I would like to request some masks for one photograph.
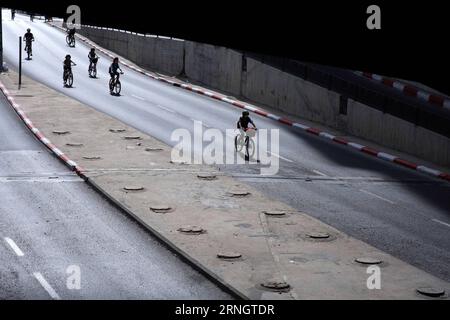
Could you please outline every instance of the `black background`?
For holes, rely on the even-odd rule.
[[[241,0],[213,1],[176,1],[172,0],[154,1],[123,0],[119,1],[2,1],[2,6],[16,8],[54,16],[67,17],[66,10],[68,5],[77,4],[81,9],[82,23],[174,37],[254,52],[287,57],[299,60],[369,72],[421,82],[450,95],[450,83],[445,75],[450,71],[449,58],[449,27],[450,13],[446,8],[445,1],[319,1],[247,1]],[[368,30],[366,26],[367,15],[366,10],[372,3],[381,7],[382,30]]]

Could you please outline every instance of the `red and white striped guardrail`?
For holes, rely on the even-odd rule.
[[[404,93],[405,95],[415,97],[434,105],[445,108],[450,110],[450,99],[447,98],[441,95],[433,94],[420,89],[412,85],[406,84],[399,81],[384,77],[379,75],[366,72],[356,71],[354,73],[360,76],[368,78],[381,83],[385,85],[396,89]]]
[[[41,142],[48,148],[61,160],[72,170],[81,176],[83,169],[75,162],[71,160],[47,138],[36,128],[32,122],[27,116],[18,103],[16,103],[14,98],[2,83],[0,81],[0,90],[5,96],[13,108],[25,124],[30,130],[38,139]]]
[[[344,139],[312,127],[307,126],[293,121],[258,109],[253,106],[244,103],[234,99],[231,99],[223,95],[216,93],[197,87],[162,77],[153,75],[140,68],[128,63],[124,62],[122,64],[135,71],[156,80],[200,94],[225,102],[232,105],[271,119],[292,127],[300,129],[309,133],[326,139],[336,143],[350,147],[364,153],[378,158],[387,161],[400,165],[407,168],[419,171],[438,178],[450,181],[450,174],[405,160],[393,155],[370,148]],[[111,58],[116,56],[84,37],[77,35],[80,40]],[[65,31],[62,27],[51,24],[55,27]]]

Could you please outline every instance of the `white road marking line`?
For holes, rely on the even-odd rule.
[[[396,203],[392,201],[388,199],[387,199],[375,194],[365,190],[361,189],[358,191],[360,191],[367,194],[375,197],[379,199],[387,202],[391,204],[395,204]]]
[[[23,252],[17,245],[13,240],[7,237],[4,238],[4,239],[16,254],[16,255],[20,257],[24,256],[24,254]]]
[[[61,299],[57,293],[56,292],[45,279],[42,275],[41,273],[37,272],[32,274],[34,275],[34,277],[38,280],[41,285],[47,292],[51,297],[52,299],[59,300]]]
[[[446,226],[449,227],[450,227],[450,224],[444,222],[437,219],[432,219],[432,221],[433,221]]]
[[[312,170],[313,172],[319,175],[326,177],[327,175],[317,170]]]
[[[273,153],[269,151],[267,151],[267,153],[272,155],[276,157],[284,160],[288,162],[292,163],[295,162],[282,156],[275,153]]]
[[[155,105],[158,107],[166,111],[171,113],[175,113],[176,112],[172,110],[158,104],[159,105]]]
[[[131,96],[142,101],[146,101],[146,99],[136,95],[132,94]]]

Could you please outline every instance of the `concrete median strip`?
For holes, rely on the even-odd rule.
[[[249,104],[231,98],[219,93],[186,83],[178,79],[157,74],[153,74],[135,65],[126,59],[122,59],[124,65],[132,70],[148,77],[154,80],[160,81],[199,94],[224,102],[236,107],[241,108],[281,123],[288,126],[297,128],[306,132],[328,140],[332,142],[354,148],[359,151],[382,160],[391,162],[398,165],[414,170],[419,171],[423,173],[443,180],[450,181],[450,174],[446,172],[427,167],[419,164],[412,163],[397,156],[393,155],[361,145],[352,142],[323,131],[270,113],[259,109]],[[111,52],[99,46],[84,36],[77,35],[78,39],[106,55],[112,59],[116,56]],[[449,100],[436,99],[444,106],[450,105]],[[62,27],[54,23],[48,23],[52,26],[62,31],[66,32]]]
[[[171,147],[110,117],[25,77],[21,93],[34,97],[12,97],[16,92],[17,75],[11,72],[0,76],[0,88],[28,128],[60,159],[106,198],[139,222],[162,242],[196,268],[237,297],[255,299],[446,299],[450,288],[449,284],[363,242],[355,239],[285,204],[268,198],[249,186],[240,184],[232,178],[207,165],[174,166],[170,161]],[[384,262],[380,265],[381,289],[368,288],[368,280],[371,275],[367,269],[374,266],[354,262],[360,257],[373,257]],[[142,148],[127,150],[128,140],[123,139],[123,135],[109,132],[110,128],[124,128],[129,136],[139,136]],[[55,127],[71,131],[70,135],[51,134]],[[74,141],[84,145],[81,149],[65,145]],[[323,235],[329,235],[328,239],[313,239],[308,236]],[[101,157],[95,161],[84,159],[87,155]],[[148,152],[144,148],[159,148],[159,152]],[[200,179],[215,176],[219,179]],[[51,136],[52,142],[44,137]]]

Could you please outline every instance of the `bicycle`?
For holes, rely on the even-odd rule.
[[[31,42],[27,42],[25,48],[25,50],[27,54],[27,58],[25,59],[30,60],[31,60],[32,52],[32,47]],[[34,41],[33,39],[32,41]]]
[[[88,73],[90,78],[96,78],[97,72],[97,63],[99,58],[98,57],[94,59],[90,62]]]
[[[70,47],[75,47],[75,37],[74,35],[70,35],[70,34],[66,36],[66,42],[69,46]]]
[[[73,84],[73,74],[71,68],[70,69],[66,69],[64,72],[63,78],[64,82],[64,87],[71,88]]]
[[[121,84],[119,78],[119,74],[117,74],[110,78],[109,84],[110,94],[113,94],[119,96],[121,91]],[[124,74],[122,71],[120,74]]]
[[[249,158],[254,156],[255,150],[255,143],[253,139],[252,139],[256,134],[256,128],[247,128],[247,129],[237,135],[236,136],[234,140],[235,146],[235,151],[240,153],[245,146],[245,155],[246,159],[250,159]]]

